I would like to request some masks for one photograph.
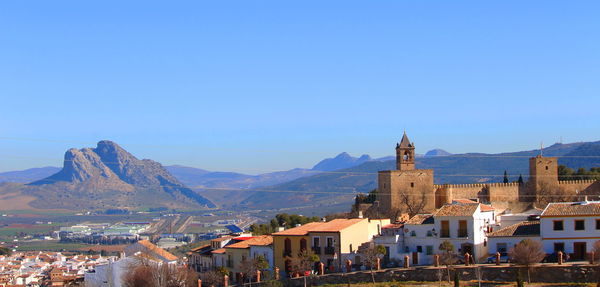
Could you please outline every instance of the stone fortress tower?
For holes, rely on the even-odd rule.
[[[591,199],[600,196],[600,181],[590,180],[558,181],[558,158],[539,155],[529,159],[529,180],[525,183],[484,183],[462,184],[434,184],[434,171],[430,169],[415,169],[415,146],[404,133],[400,142],[396,146],[396,170],[379,171],[378,178],[377,200],[381,211],[391,214],[395,211],[407,212],[416,208],[421,212],[432,212],[443,205],[451,202],[456,199],[471,199],[490,204],[499,209],[509,208],[516,212],[522,211],[535,205],[541,198],[552,199],[556,193],[567,196],[574,200],[583,200],[587,195]],[[558,201],[564,200],[564,197],[556,197]]]

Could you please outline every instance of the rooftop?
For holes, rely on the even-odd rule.
[[[355,224],[368,219],[354,218],[356,219],[335,219],[328,222],[313,222],[297,227],[278,232],[272,235],[305,235],[311,232],[338,232]]]
[[[255,237],[237,243],[226,246],[225,248],[248,248],[251,246],[264,246],[271,245],[273,241],[273,240],[272,236],[268,235],[262,235],[260,236]]]
[[[524,221],[519,223],[506,227],[496,231],[489,234],[488,237],[502,237],[523,236],[540,236],[540,221]]]
[[[541,217],[571,216],[600,216],[600,201],[584,201],[582,202],[570,202],[550,203],[546,208],[541,215]]]
[[[472,216],[480,205],[478,202],[473,204],[447,204],[441,207],[438,211],[433,214],[435,217],[442,216]]]
[[[433,224],[434,222],[433,215],[431,214],[417,214],[408,220],[405,224],[410,224],[414,225],[423,224]]]
[[[136,243],[145,247],[150,251],[166,259],[166,260],[173,261],[178,260],[178,258],[174,255],[163,249],[155,245],[148,240],[141,240]]]

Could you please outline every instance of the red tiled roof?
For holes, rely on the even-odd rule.
[[[408,220],[405,224],[417,225],[418,224],[433,224],[433,215],[431,214],[417,214]]]
[[[313,222],[297,227],[278,232],[272,235],[305,235],[311,232],[338,232],[355,224],[367,219],[356,218],[352,219],[335,219],[328,222]]]
[[[540,236],[540,221],[525,221],[501,229],[496,231],[489,234],[488,237],[503,237],[524,236]]]
[[[248,248],[251,246],[266,246],[272,244],[273,240],[272,236],[268,235],[261,235],[263,236],[254,237],[250,239],[226,246],[225,248]]]
[[[164,258],[170,261],[173,261],[178,259],[176,256],[161,248],[160,248],[149,241],[147,240],[141,240],[137,242],[137,243],[145,247],[151,251]]]
[[[596,201],[594,202],[570,202],[550,203],[546,208],[541,215],[541,217],[560,216],[600,216],[600,202]]]
[[[479,205],[478,203],[474,204],[448,204],[441,207],[438,211],[434,213],[434,216],[472,216],[475,212],[477,209]]]

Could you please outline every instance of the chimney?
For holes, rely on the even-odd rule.
[[[359,210],[358,213],[358,218],[362,219],[363,217],[363,212]]]

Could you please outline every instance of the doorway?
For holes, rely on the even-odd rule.
[[[573,260],[585,260],[586,254],[587,249],[586,242],[574,242],[573,245],[573,252],[574,250],[573,256]]]

